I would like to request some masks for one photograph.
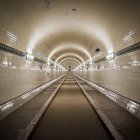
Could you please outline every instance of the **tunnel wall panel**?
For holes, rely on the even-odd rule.
[[[140,51],[134,51],[136,52],[131,52],[131,53],[120,56],[113,60],[107,61],[102,62],[97,64],[94,64],[92,68],[88,68],[90,69],[83,71],[81,71],[75,72],[79,75],[93,82],[111,90],[123,96],[139,103],[140,103]]]
[[[39,86],[56,78],[64,74],[64,72],[56,71],[51,71],[50,68],[49,70],[45,64],[43,64],[36,62],[31,62],[27,60],[24,58],[8,53],[1,51],[0,52],[0,94],[0,104],[4,104],[3,103],[23,94]]]

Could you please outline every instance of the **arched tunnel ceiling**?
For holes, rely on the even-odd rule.
[[[78,65],[82,64],[81,63],[78,59],[70,57],[66,57],[68,58],[65,58],[58,63],[61,64],[66,61],[69,60],[71,60],[77,62]]]
[[[23,51],[30,53],[38,57],[43,58],[48,58],[56,60],[64,54],[72,53],[75,54],[75,53],[79,56],[85,61],[94,57],[96,47],[101,49],[100,55],[103,56],[113,51],[119,50],[135,43],[139,42],[140,30],[140,17],[139,10],[140,4],[139,0],[78,0],[26,0],[22,1],[16,0],[0,0],[0,18],[2,19],[0,22],[1,28],[0,26],[1,33],[5,33],[9,32],[13,34],[16,38],[16,43],[11,42],[7,39],[0,38],[1,42]],[[132,40],[127,43],[123,41],[124,37],[130,34],[128,33],[132,33]],[[68,57],[74,57],[74,55],[67,55],[61,59]],[[77,60],[80,58],[75,56]]]

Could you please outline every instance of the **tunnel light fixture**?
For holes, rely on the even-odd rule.
[[[27,53],[26,55],[26,59],[30,61],[33,61],[34,60],[34,56],[32,56],[32,55]]]
[[[91,65],[93,64],[92,61],[88,64]]]
[[[115,58],[115,53],[113,52],[109,54],[106,56],[107,61],[108,60],[111,60]]]
[[[8,66],[8,61],[4,60],[6,61],[3,61],[3,65]]]

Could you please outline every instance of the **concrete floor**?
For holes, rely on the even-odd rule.
[[[85,97],[75,81],[73,80],[71,76],[68,76],[66,80],[60,89],[54,100],[38,124],[36,128],[29,139],[38,140],[95,140],[105,140],[109,139],[109,137],[102,124],[96,115],[96,114]]]

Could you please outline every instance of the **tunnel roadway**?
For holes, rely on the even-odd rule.
[[[0,139],[5,140],[26,140],[24,139],[33,140],[95,140],[102,140],[115,139],[110,131],[105,124],[98,113],[84,94],[77,83],[78,82],[88,93],[94,99],[98,100],[99,105],[103,111],[106,111],[105,114],[111,121],[115,127],[115,129],[119,131],[123,138],[121,139],[132,139],[132,137],[136,139],[140,138],[139,132],[140,128],[140,121],[129,113],[105,97],[100,94],[94,89],[81,80],[77,78],[70,74],[69,74],[56,82],[25,104],[5,118],[0,121]],[[38,120],[32,129],[26,129],[28,125],[32,127],[32,121],[38,113],[47,100],[48,100],[55,90],[57,91],[55,95],[50,102],[47,107]],[[119,124],[120,122],[113,118],[116,115],[120,121],[124,117],[128,116],[125,122],[123,119],[123,124]],[[130,130],[132,131],[133,128],[134,132],[128,135]],[[108,111],[114,111],[110,109],[113,108],[115,112],[111,113]],[[122,118],[119,118],[119,115],[122,116]],[[123,128],[128,127],[128,130]],[[110,110],[106,108],[109,106]],[[127,122],[131,121],[131,123]]]
[[[105,140],[110,139],[110,137],[106,131],[100,120],[93,109],[92,108],[82,92],[78,86],[76,82],[72,77],[73,76],[69,75],[64,82],[62,86],[58,92],[55,98],[51,104],[47,111],[42,118],[34,131],[29,139],[36,140],[42,139],[51,140],[91,140],[96,139],[96,140],[100,139]]]

